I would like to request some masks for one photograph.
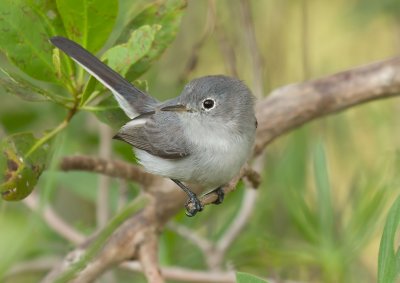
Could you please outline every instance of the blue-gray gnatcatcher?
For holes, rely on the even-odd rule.
[[[250,155],[254,141],[257,124],[254,111],[253,97],[246,85],[237,79],[221,75],[201,77],[190,82],[185,86],[180,96],[165,102],[160,102],[138,89],[78,44],[66,38],[57,36],[50,39],[51,43],[63,51],[79,64],[112,92],[122,109],[131,120],[120,129],[115,137],[128,143],[134,147],[136,155],[140,162],[148,172],[170,178],[189,196],[188,203],[192,203],[193,209],[187,210],[187,215],[192,216],[203,209],[201,203],[195,194],[181,182],[200,185],[207,189],[214,189],[219,197],[216,203],[221,203],[224,195],[221,187],[232,179],[239,171]]]

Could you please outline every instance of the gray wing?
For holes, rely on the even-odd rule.
[[[122,109],[128,117],[132,118],[153,108],[158,102],[153,98],[144,92],[135,87],[116,72],[102,62],[88,51],[78,44],[66,38],[59,36],[55,36],[50,39],[51,43],[63,51],[105,86],[112,91],[113,94]]]
[[[170,112],[156,112],[152,111],[141,115],[132,120],[122,127],[114,138],[122,140],[139,149],[144,150],[153,155],[169,159],[177,159],[185,157],[190,154],[188,145],[185,141],[183,129],[180,123],[176,113]]]

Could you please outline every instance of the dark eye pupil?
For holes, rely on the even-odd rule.
[[[204,101],[203,104],[204,108],[207,109],[211,109],[214,105],[214,101],[210,99],[208,99]]]

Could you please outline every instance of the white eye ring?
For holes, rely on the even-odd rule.
[[[211,109],[215,108],[216,104],[215,100],[211,98],[206,98],[206,99],[202,101],[202,109],[207,110],[205,111],[213,110]]]

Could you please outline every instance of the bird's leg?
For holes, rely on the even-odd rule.
[[[216,194],[218,198],[212,203],[217,205],[222,203],[224,199],[225,194],[223,188],[221,187],[219,187],[205,194],[206,195],[212,194]]]
[[[194,216],[197,212],[199,212],[203,210],[203,207],[200,201],[195,193],[193,192],[186,186],[181,182],[180,181],[175,179],[170,179],[174,182],[187,194],[189,198],[186,204],[193,203],[194,204],[194,208],[190,210],[189,210],[187,205],[186,205],[187,209],[186,211],[186,215],[190,217]]]

